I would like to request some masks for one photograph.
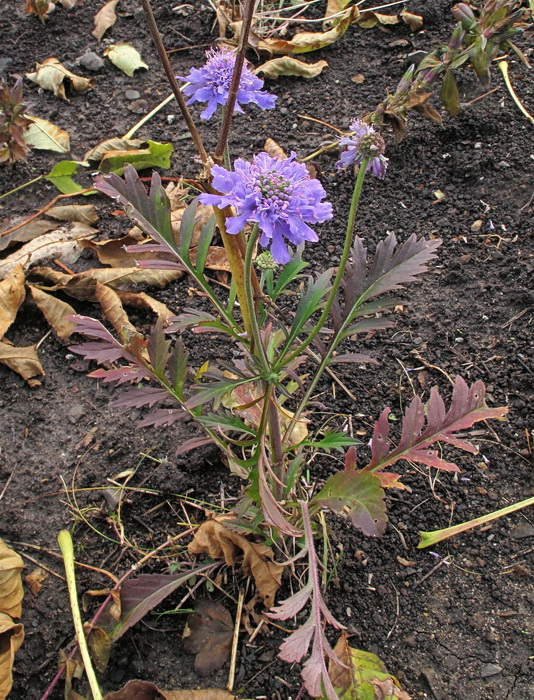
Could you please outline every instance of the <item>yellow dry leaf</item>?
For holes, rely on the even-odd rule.
[[[46,58],[42,64],[36,63],[36,71],[32,73],[26,73],[27,77],[44,89],[50,90],[56,95],[67,101],[64,82],[67,79],[75,91],[82,92],[88,90],[94,85],[94,81],[74,74],[70,71],[55,57]]]
[[[212,688],[189,690],[161,690],[154,684],[148,681],[136,680],[130,680],[121,690],[109,693],[105,695],[104,700],[235,700],[234,694],[222,689]]]
[[[18,263],[4,280],[0,282],[0,339],[2,338],[14,320],[19,308],[25,297],[24,283],[25,277],[23,266]]]
[[[12,671],[15,653],[19,650],[24,638],[24,629],[22,624],[18,624],[13,621],[10,616],[0,611],[0,698],[7,698],[12,688]]]
[[[96,299],[99,303],[106,318],[113,326],[123,342],[133,335],[137,334],[137,329],[131,323],[123,307],[119,296],[113,289],[97,281],[95,292]]]
[[[32,387],[41,384],[35,377],[45,374],[37,354],[36,345],[21,347],[17,347],[0,340],[0,363],[5,364],[8,368],[17,373]]]
[[[260,596],[263,600],[266,607],[271,607],[274,603],[276,593],[281,583],[281,577],[284,567],[273,561],[274,555],[273,550],[262,543],[253,542],[225,526],[226,521],[230,526],[231,516],[220,516],[204,521],[197,530],[192,541],[188,547],[189,551],[194,554],[206,553],[211,557],[217,559],[223,558],[229,566],[234,566],[237,557],[243,556],[242,568],[245,574],[253,577]]]
[[[115,24],[117,18],[116,15],[115,10],[119,0],[110,0],[98,11],[94,18],[95,27],[91,34],[99,41],[100,41],[105,32]]]
[[[272,138],[268,137],[265,141],[263,149],[266,152],[272,157],[275,158],[286,159],[288,156],[282,147]]]
[[[66,339],[70,336],[76,327],[76,325],[66,317],[77,314],[73,307],[66,302],[37,288],[32,285],[28,285],[30,293],[34,301],[44,316],[59,338]]]
[[[21,617],[23,592],[21,577],[21,573],[24,566],[23,559],[0,538],[0,611],[12,617],[17,618]]]
[[[34,596],[38,595],[44,583],[49,576],[48,572],[46,572],[43,568],[38,567],[24,577],[24,581],[31,591]]]

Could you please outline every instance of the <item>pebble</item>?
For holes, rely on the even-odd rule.
[[[482,678],[486,678],[497,675],[502,672],[502,668],[500,665],[493,663],[489,663],[483,665],[481,669],[480,674]]]
[[[497,167],[503,169],[511,167],[509,163],[507,161],[503,160],[497,164]]]
[[[77,59],[77,63],[81,66],[88,70],[95,72],[101,70],[104,66],[104,61],[97,53],[90,51],[84,54],[84,55]]]
[[[74,404],[68,412],[68,418],[70,422],[74,424],[78,422],[85,413],[85,407],[81,404]]]
[[[131,100],[136,100],[140,98],[140,92],[137,90],[131,89],[129,89],[125,91],[125,95],[126,99]]]
[[[510,533],[510,536],[514,539],[521,539],[530,537],[534,537],[534,527],[530,523],[524,522],[515,527]]]
[[[13,60],[11,57],[4,57],[0,58],[0,74],[1,74],[6,71],[9,65]]]

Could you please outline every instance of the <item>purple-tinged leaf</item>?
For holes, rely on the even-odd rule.
[[[300,662],[303,657],[308,653],[309,646],[315,632],[312,618],[310,617],[306,623],[294,632],[281,644],[280,648],[279,657],[283,660],[289,663]]]
[[[148,243],[144,244],[135,244],[124,246],[126,252],[134,254],[139,253],[168,254],[168,247],[161,244],[153,243]]]
[[[149,358],[155,375],[160,379],[164,377],[165,369],[170,356],[170,347],[171,341],[166,339],[163,327],[163,320],[160,316],[157,322],[151,332],[147,347]]]
[[[123,348],[117,343],[112,345],[105,342],[90,342],[68,347],[69,350],[78,354],[82,355],[85,359],[98,361],[100,363],[113,362],[124,356]]]
[[[118,345],[118,343],[112,334],[105,328],[101,322],[91,317],[79,315],[73,315],[66,318],[77,325],[75,332],[94,338],[105,340],[111,344]]]
[[[321,638],[316,634],[312,653],[304,665],[302,672],[302,677],[306,688],[311,697],[324,698],[324,692],[328,700],[338,700],[338,695],[335,690],[329,675],[325,662],[325,654],[334,662],[341,666],[345,666],[333,654],[332,649],[325,638],[323,646],[317,641]]]
[[[192,438],[184,442],[176,451],[175,456],[178,456],[186,453],[194,449],[213,443],[213,438],[209,437],[195,437],[197,438]]]
[[[229,658],[232,644],[234,625],[229,611],[220,603],[207,599],[198,599],[195,605],[195,612],[188,615],[187,622],[182,641],[184,652],[195,655],[194,671],[201,677],[209,676],[220,669]]]
[[[267,616],[277,620],[283,620],[294,619],[310,598],[312,593],[312,588],[309,583],[300,590],[289,598],[283,601],[279,605],[271,607],[271,612],[267,613]]]
[[[101,379],[106,383],[115,382],[117,387],[125,383],[133,381],[138,382],[144,379],[148,379],[150,375],[144,368],[137,366],[126,366],[110,370],[98,369],[88,374],[89,377]]]
[[[196,325],[204,321],[215,321],[216,319],[213,315],[206,312],[190,308],[184,308],[184,312],[177,316],[168,319],[168,326],[166,330],[167,334],[180,332],[187,327]]]
[[[284,516],[286,513],[274,497],[267,482],[265,472],[265,467],[267,463],[267,455],[263,444],[260,445],[260,457],[258,460],[258,479],[259,493],[261,505],[265,522],[277,528],[277,530],[286,534],[292,537],[300,537],[303,533],[288,522]]]
[[[368,355],[361,353],[348,353],[344,354],[335,356],[329,361],[329,365],[333,364],[354,363],[358,364],[371,363],[379,366],[379,362],[374,358]]]
[[[378,421],[374,424],[372,440],[371,439],[372,458],[369,464],[369,469],[372,470],[382,463],[388,453],[390,447],[390,443],[388,439],[390,428],[388,417],[391,411],[389,408],[384,408]]]
[[[346,512],[355,527],[361,530],[366,536],[378,537],[384,534],[387,522],[387,516],[383,490],[378,476],[370,473],[364,473],[353,470],[344,470],[330,476],[321,490],[313,499],[312,503],[327,507],[337,513]]]
[[[156,403],[161,400],[169,398],[169,393],[165,388],[145,386],[138,388],[132,389],[126,392],[119,398],[112,403],[113,408],[122,406],[138,408],[147,405],[151,407]]]
[[[164,408],[162,409],[158,409],[144,417],[142,421],[138,424],[141,427],[153,426],[156,427],[168,426],[179,420],[183,420],[189,414],[181,408],[175,409],[170,409]]]
[[[151,259],[147,260],[138,260],[138,267],[141,269],[170,270],[179,270],[186,271],[187,269],[183,264],[168,260]]]

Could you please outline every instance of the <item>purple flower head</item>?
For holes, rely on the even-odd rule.
[[[329,202],[320,202],[327,195],[319,181],[310,177],[305,165],[294,161],[296,154],[284,159],[274,158],[263,152],[254,156],[252,163],[239,159],[234,162],[235,173],[215,164],[212,170],[213,178],[212,185],[221,195],[201,194],[199,200],[204,204],[210,204],[221,209],[229,205],[235,207],[236,215],[227,219],[226,223],[228,234],[238,234],[248,221],[257,223],[261,232],[260,243],[263,247],[269,246],[275,263],[284,264],[291,260],[285,239],[296,246],[307,241],[318,242],[318,235],[307,225],[323,222],[333,217],[332,207]]]
[[[202,119],[210,119],[218,105],[226,105],[236,59],[235,53],[227,48],[210,49],[206,52],[207,60],[204,66],[198,69],[193,67],[188,76],[180,79],[191,83],[183,88],[184,95],[189,96],[188,105],[196,101],[208,103],[207,107],[200,115]],[[255,75],[245,64],[241,76],[235,107],[235,111],[242,112],[241,104],[253,103],[264,109],[273,109],[277,97],[262,90],[263,81]]]
[[[340,153],[340,160],[335,166],[341,169],[346,168],[352,163],[357,164],[361,163],[364,158],[369,158],[366,170],[371,170],[373,175],[382,179],[385,177],[387,167],[388,159],[383,155],[385,150],[385,143],[381,135],[375,130],[373,126],[365,124],[362,120],[356,120],[350,125],[351,131],[355,133],[349,137],[344,137],[340,139],[340,145],[348,147]]]

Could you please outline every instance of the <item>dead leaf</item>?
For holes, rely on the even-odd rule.
[[[114,25],[117,19],[115,10],[119,0],[111,0],[105,4],[94,17],[94,21],[95,27],[91,34],[99,41],[100,41],[106,31]]]
[[[149,69],[148,65],[143,61],[139,52],[131,45],[127,43],[117,43],[112,45],[104,51],[104,55],[108,57],[111,62],[130,77],[133,77],[136,70],[141,69]]]
[[[20,306],[24,300],[25,296],[24,282],[25,278],[23,266],[18,263],[4,280],[0,282],[0,340],[4,335],[13,322]]]
[[[365,82],[365,76],[362,74],[356,74],[355,76],[351,77],[350,81],[358,84],[363,84],[361,83]]]
[[[108,286],[102,284],[97,281],[95,292],[96,299],[99,303],[106,318],[112,324],[120,338],[123,342],[128,340],[131,336],[137,334],[137,330],[130,322],[121,302],[120,298],[116,292]]]
[[[419,31],[423,26],[423,17],[409,12],[405,10],[400,12],[400,16],[404,22],[408,25],[411,31],[414,32]]]
[[[268,61],[254,70],[255,74],[263,73],[267,78],[275,79],[281,76],[291,76],[309,78],[317,77],[328,65],[327,61],[321,60],[312,64],[304,62],[292,57],[286,56]]]
[[[288,157],[286,153],[282,147],[273,139],[269,137],[266,140],[264,144],[263,150],[268,153],[271,157],[285,159]]]
[[[85,205],[79,205],[73,204],[71,205],[53,207],[46,211],[47,216],[63,221],[73,222],[75,221],[84,223],[89,225],[98,222],[98,215],[95,206],[91,204]]]
[[[78,239],[93,237],[97,233],[96,229],[79,222],[75,222],[71,225],[66,224],[51,232],[34,239],[23,245],[19,250],[0,261],[0,279],[4,279],[18,265],[22,265],[25,270],[34,265],[44,263],[58,258],[67,265],[74,263],[78,258],[83,250]]]
[[[32,123],[28,129],[24,132],[24,139],[27,144],[33,148],[40,150],[49,150],[61,153],[68,153],[70,149],[70,137],[68,132],[45,119],[26,115],[30,119]]]
[[[83,160],[86,161],[100,161],[105,153],[112,151],[126,151],[139,149],[145,141],[138,139],[124,139],[115,137],[115,138],[106,139],[85,153]]]
[[[20,618],[22,610],[23,586],[22,588],[21,574],[24,567],[23,559],[0,538],[0,612],[4,613],[14,618]]]
[[[4,364],[12,370],[19,374],[31,386],[39,385],[40,381],[33,378],[45,374],[37,354],[36,345],[24,347],[18,347],[8,344],[0,340],[0,363]]]
[[[157,259],[157,254],[151,253],[129,253],[126,249],[127,246],[145,243],[149,242],[153,243],[152,239],[144,239],[139,235],[129,234],[117,239],[111,239],[99,241],[87,240],[83,240],[83,247],[93,250],[102,264],[114,267],[134,267],[137,260],[148,259]]]
[[[187,654],[196,654],[194,666],[196,673],[201,677],[205,677],[219,670],[225,664],[229,657],[231,648],[234,627],[231,615],[222,604],[208,599],[199,599],[195,605],[195,612],[189,615],[183,636],[183,647]]]
[[[89,630],[88,639],[88,644],[95,667],[101,673],[105,672],[107,668],[111,651],[112,644],[106,632],[100,628],[92,625],[89,623],[85,623],[86,635]]]
[[[357,22],[360,27],[365,28],[374,28],[377,24],[386,25],[396,25],[401,21],[397,15],[388,15],[375,12],[371,10],[366,10],[361,13]]]
[[[163,691],[159,690],[157,686],[151,682],[138,680],[130,680],[121,690],[109,693],[105,695],[104,700],[235,700],[234,694],[217,688],[210,688],[194,690],[187,690]]]
[[[56,95],[67,101],[64,82],[67,78],[67,80],[75,91],[82,92],[91,88],[94,84],[93,80],[76,75],[63,66],[59,60],[54,57],[49,57],[42,64],[36,63],[36,71],[33,73],[27,73],[25,76],[34,82],[44,89],[52,91]]]
[[[15,654],[22,644],[24,637],[24,629],[22,624],[14,623],[10,616],[0,611],[0,698],[7,698],[12,688],[12,672]]]
[[[34,301],[44,316],[59,338],[66,340],[76,328],[76,324],[68,320],[68,316],[77,314],[75,309],[66,302],[43,291],[32,285],[28,285],[30,293]]]
[[[231,268],[226,253],[225,248],[220,246],[211,246],[208,250],[205,265],[207,269],[230,272]],[[196,261],[196,249],[193,249],[190,255],[191,260],[195,265]]]
[[[8,234],[0,234],[0,251],[4,250],[18,243],[24,243],[31,240],[52,230],[58,225],[54,222],[43,219],[36,219],[26,224],[21,226]],[[20,217],[10,222],[4,222],[5,230],[8,230],[28,217]]]
[[[50,575],[42,568],[38,567],[24,577],[24,581],[29,588],[34,596],[38,595],[44,583]]]
[[[252,542],[241,535],[233,531],[226,526],[231,524],[232,516],[221,516],[217,518],[209,519],[202,523],[195,533],[194,537],[188,548],[191,553],[196,554],[206,553],[214,559],[224,558],[225,562],[230,566],[234,566],[236,557],[243,555],[242,567],[245,575],[252,575],[259,593],[266,607],[271,607],[274,603],[276,593],[281,583],[281,577],[284,566],[273,561],[274,555],[273,550],[262,543]]]
[[[176,314],[169,309],[166,305],[143,292],[138,293],[119,290],[115,290],[123,304],[137,308],[141,308],[149,310],[156,314],[163,319],[167,320]]]

